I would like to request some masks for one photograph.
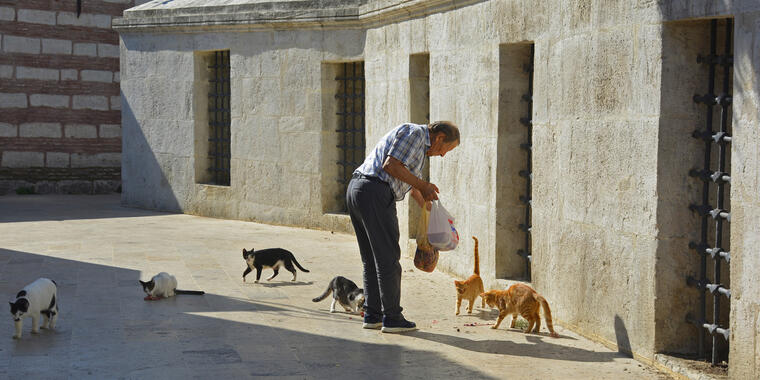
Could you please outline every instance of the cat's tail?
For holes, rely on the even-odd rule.
[[[474,249],[474,274],[480,275],[479,274],[479,261],[478,244],[478,240],[476,237],[472,236],[475,242]]]
[[[538,295],[538,299],[540,303],[543,308],[545,322],[550,332],[552,337],[559,337],[559,335],[554,331],[552,317],[550,308],[546,299],[542,296]]]
[[[312,299],[313,302],[319,302],[323,300],[329,296],[332,292],[332,281],[328,286],[326,290],[321,295],[317,297]]]
[[[205,293],[204,291],[184,290],[175,289],[175,294],[197,295],[204,295]]]
[[[293,254],[291,252],[291,258],[294,264],[302,271],[308,273],[309,271],[301,266],[298,262]]]

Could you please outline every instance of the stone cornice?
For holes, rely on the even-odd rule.
[[[174,9],[142,9],[138,7],[125,11],[124,18],[113,19],[113,29],[120,33],[169,32],[194,32],[206,30],[230,31],[300,29],[363,29],[420,17],[483,2],[489,0],[400,0],[387,2],[382,6],[377,1],[362,5],[347,6],[339,8],[320,8],[307,6],[319,3],[306,1],[259,3],[240,5],[197,7]]]

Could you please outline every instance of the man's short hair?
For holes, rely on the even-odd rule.
[[[435,134],[442,133],[445,135],[444,142],[448,143],[455,141],[458,143],[460,139],[460,135],[458,127],[452,122],[448,121],[437,121],[430,124],[429,126],[431,133]]]

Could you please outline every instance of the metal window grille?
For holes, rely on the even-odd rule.
[[[336,130],[338,137],[339,160],[337,162],[339,173],[338,182],[340,186],[339,196],[343,207],[342,211],[346,211],[345,198],[348,183],[351,179],[352,173],[365,160],[365,120],[364,107],[365,93],[364,62],[359,62],[342,63],[342,72],[335,78],[338,83],[338,90],[335,97],[338,101],[338,126]]]
[[[525,206],[525,216],[524,223],[519,224],[519,228],[525,232],[525,244],[524,249],[517,250],[517,254],[525,258],[526,266],[526,273],[529,281],[531,277],[531,264],[532,260],[531,243],[532,215],[532,114],[532,106],[534,49],[535,45],[531,45],[530,58],[530,62],[524,65],[524,70],[528,75],[528,92],[524,94],[521,99],[527,103],[527,116],[520,119],[520,121],[527,129],[527,141],[519,146],[526,151],[526,169],[519,172],[519,176],[526,178],[526,190],[525,194],[520,196],[520,200]]]
[[[217,185],[230,186],[230,142],[231,138],[230,127],[231,123],[230,100],[230,61],[229,50],[214,52],[210,59],[210,71],[208,101],[209,121],[209,170],[211,174],[211,182]]]
[[[725,19],[724,48],[724,55],[718,55],[716,50],[718,21],[712,19],[710,29],[710,55],[697,57],[697,62],[709,65],[708,89],[706,94],[693,96],[693,100],[706,106],[706,129],[693,132],[693,137],[705,141],[704,169],[692,169],[688,174],[703,182],[701,204],[692,204],[688,207],[701,216],[701,233],[699,242],[690,242],[688,246],[700,255],[701,264],[699,278],[687,277],[687,283],[700,291],[700,308],[695,319],[692,314],[687,315],[687,321],[699,327],[699,357],[706,359],[705,332],[710,333],[712,342],[710,361],[715,365],[719,363],[718,339],[729,341],[728,321],[720,322],[721,300],[724,296],[730,301],[731,291],[721,283],[721,265],[724,259],[727,265],[730,260],[729,243],[724,237],[724,223],[730,222],[731,213],[725,207],[727,193],[726,188],[730,183],[730,175],[726,171],[726,156],[732,138],[728,129],[728,124],[732,99],[730,88],[730,72],[733,64],[732,45],[732,19]],[[715,95],[715,78],[719,65],[722,69],[722,91]],[[712,322],[707,321],[707,291],[712,295]],[[719,107],[720,117],[720,124],[717,130],[713,128],[714,107]],[[708,257],[713,260],[713,270],[712,280],[708,279],[707,268]],[[711,165],[713,147],[717,148],[717,168]],[[709,239],[709,224],[711,220],[714,224],[714,237],[711,245]],[[715,193],[715,207],[709,204],[710,199],[711,185]]]

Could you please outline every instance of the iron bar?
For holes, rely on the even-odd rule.
[[[729,329],[720,328],[720,306],[722,297],[731,298],[730,289],[721,284],[721,265],[723,261],[730,262],[730,253],[723,248],[729,244],[723,242],[724,222],[730,222],[731,214],[726,208],[726,187],[731,181],[730,173],[726,171],[728,143],[733,140],[728,130],[729,108],[733,102],[730,92],[730,72],[733,61],[732,51],[732,20],[728,18],[725,22],[725,50],[723,55],[718,55],[716,49],[718,20],[710,20],[710,53],[704,56],[699,55],[696,62],[708,64],[708,89],[704,95],[694,95],[693,100],[706,106],[706,129],[692,132],[693,137],[705,142],[704,169],[693,169],[688,172],[690,176],[698,178],[703,182],[702,199],[701,204],[690,204],[689,208],[701,216],[701,233],[699,242],[690,242],[689,247],[700,253],[700,269],[699,278],[687,277],[687,284],[700,290],[700,309],[698,318],[687,317],[687,321],[700,326],[699,333],[699,356],[706,359],[705,338],[705,330],[712,336],[711,363],[715,366],[719,361],[717,334],[721,335],[728,341]],[[722,87],[720,94],[715,95],[716,66],[723,66]],[[707,292],[713,296],[712,323],[707,323]],[[708,216],[714,220],[715,225],[713,239],[715,244],[708,244]],[[713,131],[714,107],[720,107],[720,123],[717,131]],[[712,144],[716,144],[717,151],[717,169],[711,169]],[[709,204],[710,183],[716,184],[715,207]],[[707,279],[707,261],[708,255],[713,261],[712,281]]]
[[[728,93],[729,89],[729,80],[730,66],[724,66],[722,82],[722,92],[716,99],[716,103],[721,106],[720,131],[726,133],[728,127],[727,123],[728,107],[731,103],[731,97]],[[715,240],[715,245],[721,248],[723,239],[723,219],[730,221],[730,213],[722,211],[716,213],[721,216],[720,218],[712,217],[716,219]],[[719,286],[711,291],[713,295],[713,323],[715,331],[719,328],[720,320],[720,302],[721,300],[716,291]],[[732,21],[727,19],[724,35],[725,39],[725,55],[729,55],[731,50]],[[724,206],[725,188],[725,182],[722,181],[717,183],[717,209],[723,210]],[[722,173],[725,172],[726,162],[726,145],[718,145],[719,150],[718,161],[718,172]],[[714,260],[714,271],[713,280],[715,284],[720,284],[721,270],[721,260]],[[718,360],[718,356],[717,337],[711,332],[713,338],[711,363],[716,366]]]
[[[730,252],[726,251],[719,247],[713,247],[711,248],[706,245],[698,244],[694,242],[689,242],[689,248],[697,251],[698,253],[710,255],[712,259],[722,258],[727,262],[725,263],[730,263]]]
[[[692,134],[693,137],[701,139],[707,142],[724,143],[731,142],[731,136],[725,132],[721,132],[713,133],[705,131],[695,130]]]
[[[730,182],[730,177],[727,172],[704,170],[692,169],[689,173],[690,176],[699,178],[705,181],[711,181],[715,183],[722,182]]]
[[[730,299],[730,290],[721,284],[717,284],[709,283],[698,280],[691,276],[687,277],[687,284],[696,288],[700,290],[706,290],[710,293],[714,295],[721,294]]]
[[[706,330],[715,338],[717,334],[722,336],[728,343],[730,336],[730,329],[726,329],[722,328],[715,324],[709,324],[703,320],[699,320],[695,319],[689,314],[686,318],[687,322],[694,324],[699,327],[701,327],[700,331],[704,332]]]

